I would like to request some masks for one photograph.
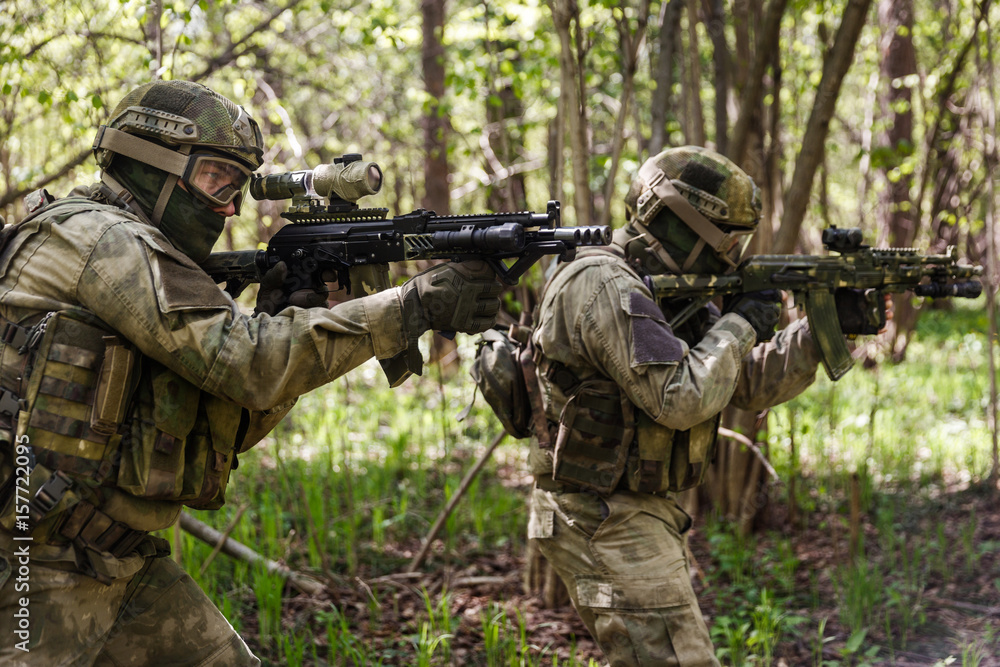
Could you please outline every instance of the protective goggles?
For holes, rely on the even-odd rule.
[[[181,179],[187,189],[199,199],[212,207],[226,206],[235,200],[236,215],[240,213],[241,205],[246,196],[250,181],[251,170],[238,161],[221,157],[215,154],[193,154],[188,156],[187,165]]]

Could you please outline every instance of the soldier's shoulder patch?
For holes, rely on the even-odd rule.
[[[634,365],[677,363],[683,358],[685,352],[684,345],[674,334],[659,307],[650,298],[639,292],[631,292],[629,296],[627,312],[630,316],[632,359]]]

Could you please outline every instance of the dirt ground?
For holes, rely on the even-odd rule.
[[[846,658],[843,652],[850,633],[840,622],[837,587],[829,574],[848,559],[849,538],[841,523],[819,513],[808,517],[798,530],[789,529],[780,508],[766,516],[769,522],[756,544],[761,555],[777,534],[788,538],[798,560],[790,614],[806,618],[796,633],[788,633],[775,650],[775,666],[885,665],[906,666],[947,664],[1000,667],[1000,504],[996,495],[981,491],[967,491],[920,503],[907,504],[895,525],[912,536],[927,535],[929,525],[938,543],[947,544],[945,576],[929,569],[925,585],[910,609],[922,622],[910,628],[904,648],[896,635],[889,650],[888,634],[898,632],[892,626],[870,628],[863,649]],[[449,665],[487,665],[483,653],[483,617],[491,613],[491,604],[501,604],[515,631],[521,618],[527,631],[524,639],[544,657],[530,664],[552,664],[554,654],[561,663],[574,655],[584,665],[589,657],[600,662],[601,654],[569,604],[546,610],[538,596],[524,593],[522,582],[523,556],[509,551],[472,555],[462,567],[436,567],[434,558],[419,572],[329,579],[326,593],[319,597],[296,596],[285,604],[285,623],[300,626],[311,610],[329,609],[332,602],[352,620],[353,633],[384,659],[382,665],[416,665],[413,639],[426,615],[425,589],[433,600],[442,590],[450,591],[453,623]],[[730,593],[724,585],[710,583],[713,578],[699,575],[714,568],[706,536],[695,527],[689,541],[696,564],[694,582],[707,621],[711,624],[719,598]],[[865,544],[878,545],[878,534],[870,516],[864,516]],[[826,619],[822,657],[815,657],[819,619]],[[400,559],[412,557],[418,543],[393,546]],[[978,555],[974,568],[968,567],[966,558],[970,537]],[[875,644],[882,648],[866,663],[856,657]],[[248,617],[243,630],[255,650],[253,619]],[[961,533],[972,511],[976,519],[975,535]],[[870,546],[866,556],[872,564],[887,556]],[[315,640],[324,655],[325,633],[316,632]],[[886,571],[883,584],[890,585],[894,574]]]

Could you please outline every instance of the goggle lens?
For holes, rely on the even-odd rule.
[[[249,186],[251,171],[239,162],[222,158],[212,155],[193,155],[184,178],[185,185],[198,197],[212,206],[226,206],[235,199],[239,198],[236,205],[238,215],[241,203]]]

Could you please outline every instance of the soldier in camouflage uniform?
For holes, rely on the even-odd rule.
[[[656,303],[643,277],[664,272],[718,274],[735,264],[759,221],[759,199],[754,182],[725,157],[697,146],[666,150],[643,164],[626,198],[628,222],[607,249],[584,250],[574,262],[560,265],[543,290],[529,349],[535,366],[525,365],[529,389],[538,386],[545,422],[535,421],[529,464],[534,480],[528,533],[568,587],[573,604],[612,666],[718,666],[690,580],[684,540],[692,520],[674,499],[675,492],[700,484],[713,455],[720,413],[728,404],[756,411],[794,397],[812,382],[820,360],[805,319],[796,321],[772,338],[780,310],[777,292],[750,294],[726,302],[721,312],[712,304],[673,331],[668,322],[683,303]]]
[[[40,191],[28,199],[30,216],[3,232],[0,254],[0,664],[53,667],[63,665],[255,665],[260,664],[215,605],[168,555],[168,544],[148,533],[173,525],[183,507],[219,508],[238,455],[260,441],[292,407],[298,396],[335,379],[370,358],[390,359],[428,329],[476,332],[493,325],[501,286],[486,264],[439,265],[396,288],[326,308],[325,294],[283,292],[280,265],[264,278],[255,315],[249,318],[199,267],[222,232],[226,217],[238,213],[251,172],[262,165],[262,138],[257,125],[243,108],[199,84],[176,81],[146,84],[128,94],[98,133],[94,151],[102,171],[102,182],[57,201]]]

